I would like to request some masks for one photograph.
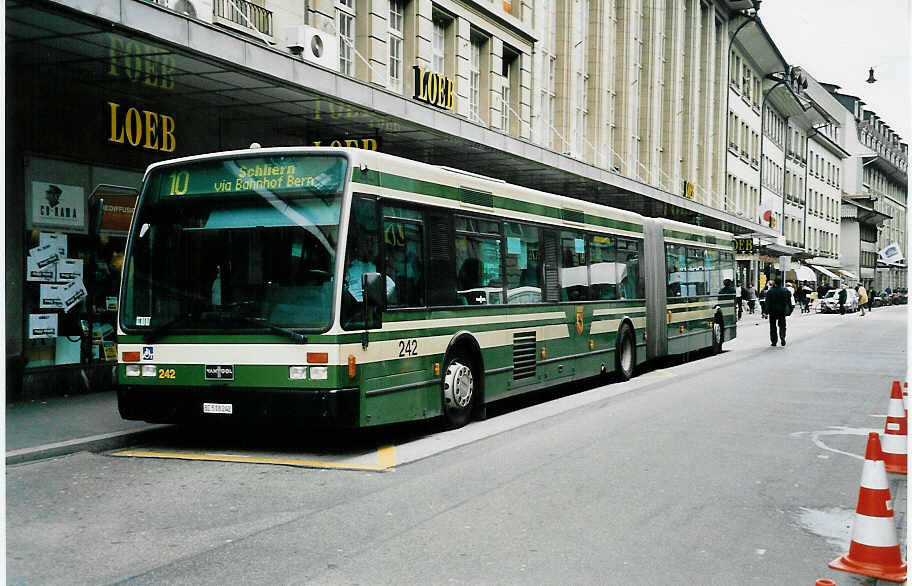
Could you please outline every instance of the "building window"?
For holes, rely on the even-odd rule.
[[[431,67],[432,71],[441,75],[445,75],[445,46],[446,32],[449,22],[438,16],[434,18],[433,25],[432,54],[433,52]]]
[[[404,9],[403,0],[390,0],[389,5],[389,72],[390,88],[402,92],[402,62],[403,40],[403,17]]]
[[[354,0],[339,0],[336,5],[337,21],[337,27],[340,37],[340,50],[339,54],[340,64],[340,73],[349,76],[354,75],[355,19],[355,7]]]
[[[481,92],[481,66],[482,40],[474,37],[471,41],[470,54],[470,68],[469,109],[469,119],[481,122],[480,114]]]

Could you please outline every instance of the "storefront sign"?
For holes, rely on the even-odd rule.
[[[694,184],[688,181],[684,181],[684,186],[683,193],[684,197],[692,200],[695,199]]]
[[[48,182],[32,181],[32,224],[37,227],[50,226],[72,228],[80,231],[85,228],[85,199],[83,187]]]
[[[169,90],[174,88],[175,57],[162,48],[114,35],[108,35],[108,53],[107,72],[109,76],[141,84],[145,86]]]
[[[110,133],[108,137],[109,142],[127,145],[171,153],[176,149],[175,126],[174,117],[147,110],[141,111],[132,106],[123,110],[120,104],[112,102],[107,102]]]
[[[753,238],[735,238],[733,242],[733,248],[736,253],[745,254],[753,254],[755,250]]]
[[[415,80],[415,91],[414,98],[442,109],[451,110],[455,110],[455,85],[452,80],[440,74],[427,71],[422,67],[418,66],[414,66]]]
[[[105,195],[103,198],[102,215],[99,229],[99,233],[105,235],[126,236],[129,230],[130,225],[135,207],[136,200],[136,196],[128,195]]]
[[[28,330],[30,339],[56,338],[58,334],[58,318],[57,314],[29,314],[29,325]]]
[[[361,138],[359,139],[335,139],[315,140],[310,143],[314,146],[337,147],[346,147],[359,148],[367,150],[377,151],[379,146],[379,138]]]

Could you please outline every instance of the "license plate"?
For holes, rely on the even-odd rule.
[[[233,414],[233,404],[213,403],[203,403],[203,413],[210,414]]]

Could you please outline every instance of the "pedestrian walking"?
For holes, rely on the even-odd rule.
[[[770,325],[770,334],[771,346],[776,346],[779,342],[782,346],[786,346],[786,316],[790,315],[794,306],[790,292],[785,287],[777,286],[775,281],[771,281],[772,286],[766,296],[766,302]]]
[[[753,284],[748,284],[745,290],[745,297],[747,301],[749,314],[754,314],[756,306],[756,298],[757,294]]]
[[[841,285],[838,295],[838,300],[840,312],[841,315],[845,315],[845,306],[847,299],[847,293],[845,285]]]
[[[768,314],[767,315],[767,310],[766,297],[770,288],[770,283],[768,282],[764,288],[760,291],[759,295],[759,299],[761,310],[761,318],[766,319]]]
[[[858,295],[858,302],[860,310],[860,316],[865,316],[865,306],[868,302],[868,296],[866,290],[863,285],[859,283],[856,290]]]
[[[809,309],[812,293],[813,295],[813,290],[807,282],[803,282],[802,287],[804,291],[804,300],[802,310],[805,313],[810,313],[810,307]]]
[[[800,285],[795,288],[794,296],[795,304],[801,308],[801,312],[804,313],[804,309],[806,292],[804,288]]]

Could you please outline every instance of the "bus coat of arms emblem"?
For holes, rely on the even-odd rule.
[[[576,329],[577,333],[581,335],[583,333],[584,325],[583,310],[584,310],[583,306],[576,306]]]

